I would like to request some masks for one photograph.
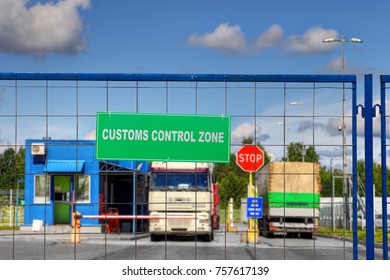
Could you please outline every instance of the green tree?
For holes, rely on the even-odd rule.
[[[319,162],[319,156],[316,152],[314,147],[312,146],[308,146],[305,151],[305,155],[304,158],[305,162]]]
[[[343,195],[343,186],[342,171],[339,169],[330,170],[325,166],[321,166],[320,169],[320,176],[322,188],[321,192],[321,196],[324,197],[331,197],[332,195],[332,182],[333,184],[334,192],[334,196],[337,197],[342,197]]]
[[[304,148],[301,142],[291,142],[287,149],[287,161],[294,162],[302,162],[303,160],[304,152]]]
[[[375,186],[375,196],[382,196],[382,168],[381,164],[377,163],[373,163],[373,182]],[[359,160],[357,164],[357,173],[361,181],[365,184],[365,161],[363,160]],[[386,188],[387,196],[389,196],[390,194],[390,181],[388,178],[387,180],[387,184]],[[362,190],[359,190],[359,194],[363,196],[365,196],[365,195]],[[386,173],[390,175],[390,171],[388,167],[386,167]]]
[[[358,160],[357,165],[357,173],[359,177],[362,181],[363,182],[365,182],[365,164],[364,160]]]
[[[331,195],[331,187],[332,181],[331,183],[332,178],[331,177],[331,173],[327,170],[326,166],[321,166],[320,169],[321,187],[322,186],[321,192],[321,196],[326,197],[330,197]]]
[[[253,137],[251,136],[247,137],[244,137],[242,141],[243,146],[244,145],[246,145],[249,144],[247,145],[253,144]]]
[[[381,196],[382,194],[382,168],[381,164],[375,163],[373,165],[373,180],[375,188],[375,196]],[[388,191],[388,188],[387,189]]]
[[[18,150],[17,154],[13,148],[9,148],[4,151],[0,156],[0,174],[3,174],[0,177],[0,189],[7,190],[15,188],[16,184],[18,180],[23,180],[24,178],[25,153],[25,150],[23,147]]]
[[[324,166],[321,166],[320,174],[322,187],[321,196],[328,197],[332,196],[331,195],[332,182],[333,180],[335,196],[338,197],[343,197],[343,171],[340,169],[333,169],[333,171],[329,170]],[[375,186],[375,196],[379,197],[382,196],[382,169],[381,164],[377,163],[373,163],[373,182]],[[365,161],[360,159],[357,163],[357,174],[361,182],[365,185]],[[387,180],[387,186],[386,190],[389,197],[390,194],[390,180]],[[365,196],[364,189],[358,189],[360,196]],[[387,174],[390,174],[389,168],[386,168]]]
[[[300,142],[291,142],[287,149],[287,158],[283,158],[284,161],[297,162],[302,162],[303,160],[306,162],[319,162],[319,156],[316,152],[314,147],[312,146],[305,146]]]

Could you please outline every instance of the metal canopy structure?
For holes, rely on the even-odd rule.
[[[99,171],[102,172],[112,173],[125,172],[136,172],[136,170],[119,165],[113,163],[108,161],[100,161],[99,166]]]

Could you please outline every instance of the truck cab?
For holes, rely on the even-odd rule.
[[[149,201],[150,221],[149,228],[151,241],[157,241],[173,235],[197,236],[206,241],[212,241],[214,237],[214,229],[219,223],[219,196],[214,196],[218,189],[212,173],[212,164],[204,163],[180,162],[152,162],[150,172],[150,180]]]

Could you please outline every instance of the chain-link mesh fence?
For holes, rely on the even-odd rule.
[[[4,182],[4,188],[24,178],[24,186],[16,200],[14,192],[11,204],[2,194],[2,208],[18,213],[17,223],[15,215],[3,217],[2,221],[9,219],[22,229],[0,232],[3,239],[11,242],[1,249],[3,259],[123,259],[237,259],[241,258],[280,259],[352,259],[350,243],[329,241],[320,234],[322,228],[341,229],[337,236],[345,237],[350,228],[347,222],[351,219],[350,200],[352,184],[345,183],[352,178],[352,116],[353,99],[356,94],[356,81],[354,76],[321,75],[186,75],[80,74],[20,74],[2,74],[0,85],[3,108],[0,118],[2,147],[3,153],[10,148],[17,152],[25,148],[26,170],[15,161],[4,175],[10,178],[10,182]],[[85,213],[90,210],[96,215],[107,212],[109,208],[119,208],[119,215],[148,215],[148,171],[137,170],[138,165],[130,166],[117,161],[99,161],[94,158],[94,142],[96,135],[96,116],[97,112],[111,112],[195,115],[222,115],[231,117],[231,164],[216,164],[220,199],[220,227],[214,230],[214,242],[206,243],[192,237],[182,239],[168,238],[158,243],[149,241],[149,221],[129,219],[113,223],[104,219],[88,222],[82,219],[82,240],[80,244],[71,243],[69,235],[72,228],[72,213],[75,209]],[[262,237],[255,243],[242,242],[241,236],[248,231],[246,218],[234,219],[233,227],[238,227],[236,232],[228,231],[227,221],[230,197],[234,198],[234,212],[240,213],[240,199],[247,196],[248,175],[235,165],[235,153],[245,142],[259,145],[267,154],[267,160],[274,162],[319,162],[321,183],[318,218],[312,215],[316,226],[312,239],[299,239],[282,231],[273,239]],[[33,145],[45,143],[51,161],[62,160],[74,161],[76,166],[72,171],[49,171],[48,158],[31,149]],[[35,238],[36,242],[26,245],[24,238]],[[84,147],[90,147],[87,161],[84,157]],[[15,207],[16,202],[23,199],[24,206]],[[95,164],[95,168],[86,175],[86,169]],[[118,233],[106,230],[119,227]],[[84,169],[76,168],[81,163]]]

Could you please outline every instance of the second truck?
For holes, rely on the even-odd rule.
[[[261,169],[256,175],[256,184],[258,187],[258,195],[263,197],[263,218],[258,220],[259,232],[268,237],[272,236],[275,233],[285,233],[288,235],[300,234],[301,238],[312,238],[313,234],[318,229],[319,209],[321,185],[320,180],[320,167],[319,163],[300,162],[270,162]]]
[[[150,172],[149,206],[150,218],[149,228],[151,241],[158,241],[172,235],[186,235],[197,236],[208,242],[214,240],[214,230],[219,228],[219,200],[218,188],[215,177],[212,172],[213,164],[203,163],[181,162],[152,162]]]

